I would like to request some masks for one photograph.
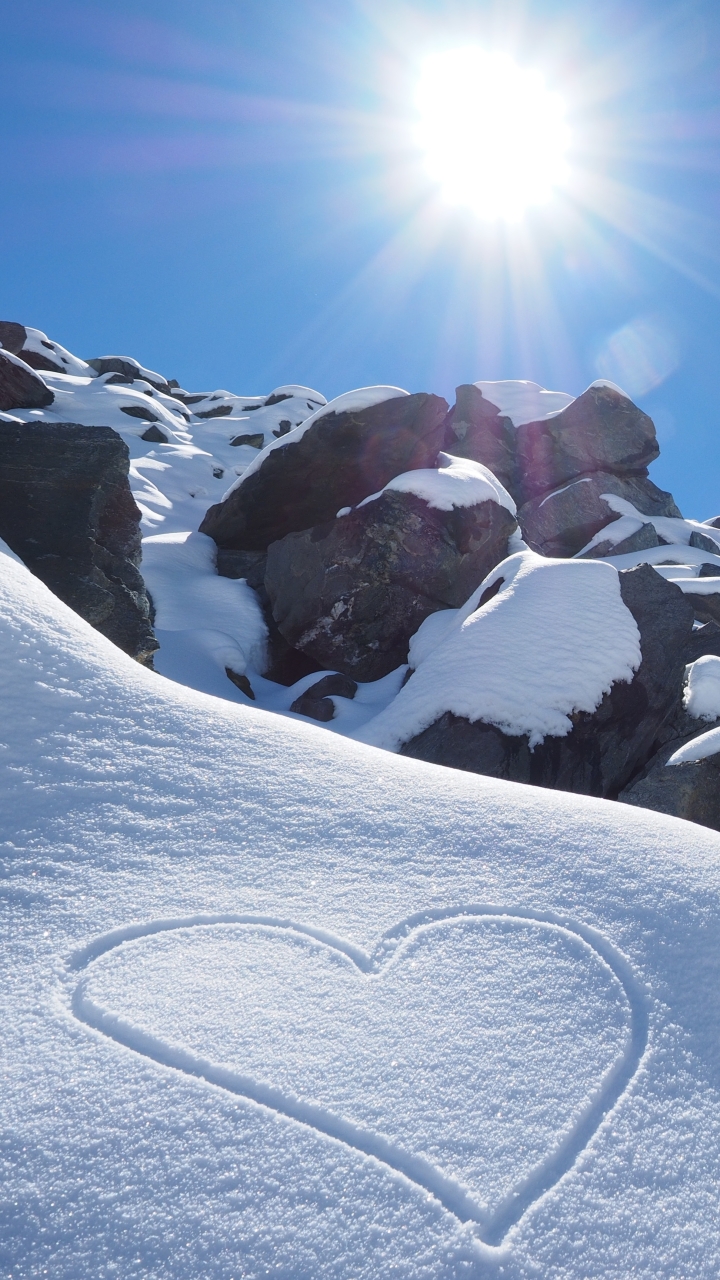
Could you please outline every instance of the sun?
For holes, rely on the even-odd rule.
[[[430,55],[423,63],[415,101],[419,116],[416,136],[431,177],[439,184],[445,200],[468,207],[488,220],[517,221],[529,207],[547,202],[568,176],[567,154],[570,134],[561,97],[547,88],[539,72],[522,68],[505,55],[468,47]]]

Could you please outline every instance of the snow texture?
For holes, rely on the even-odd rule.
[[[570,717],[574,711],[593,711],[615,681],[630,681],[641,660],[638,628],[632,615],[621,600],[618,571],[600,561],[547,560],[529,551],[512,556],[494,569],[448,625],[438,620],[413,642],[411,662],[418,662],[418,669],[390,706],[361,733],[363,740],[393,751],[436,721],[445,711],[472,721],[492,723],[510,735],[528,734],[531,748],[548,736],[565,736],[572,728]],[[479,608],[480,597],[500,579],[502,585],[493,597]]]
[[[477,381],[474,385],[479,388],[485,398],[499,409],[501,414],[510,418],[514,426],[518,427],[524,423],[546,419],[554,416],[573,402],[574,397],[566,393],[546,390],[535,382],[522,380],[506,380],[504,381]]]
[[[712,721],[720,719],[720,657],[713,655],[704,655],[688,666],[686,686],[684,693],[684,707],[691,716],[701,719]]]
[[[364,506],[380,497],[382,493],[389,491],[412,493],[427,502],[429,506],[444,511],[477,505],[486,501],[494,501],[516,515],[516,505],[512,497],[488,468],[473,460],[455,457],[441,452],[438,456],[439,468],[418,469],[401,474],[390,481],[382,490],[367,497],[358,506]],[[350,509],[342,509],[342,514],[347,514]]]
[[[230,1280],[266,1276],[320,1280],[456,1280],[461,1277],[713,1280],[720,1268],[717,1193],[720,1170],[719,1015],[708,995],[720,981],[715,925],[720,907],[720,838],[714,832],[635,808],[463,774],[380,752],[305,724],[197,693],[138,666],[58,601],[12,557],[0,554],[2,857],[3,1162],[2,1257],[7,1276]],[[556,580],[591,575],[617,625],[610,566],[558,562]],[[504,570],[532,590],[532,565],[519,557]]]

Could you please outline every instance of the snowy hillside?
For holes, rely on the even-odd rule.
[[[57,600],[11,556],[2,555],[5,910],[4,940],[3,1259],[7,1275],[228,1277],[235,1276],[579,1276],[712,1277],[720,1265],[717,1224],[719,1023],[710,994],[720,978],[714,923],[720,904],[720,843],[710,831],[645,812],[440,769],[329,736],[323,730],[186,690],[135,664]]]
[[[357,389],[328,404],[317,391],[289,385],[264,395],[188,391],[126,356],[82,360],[39,331],[0,322],[0,534],[0,621],[3,1081],[0,1258],[7,1279],[345,1280],[570,1279],[714,1280],[720,1270],[720,1122],[717,922],[720,886],[720,528],[686,518],[647,475],[658,450],[653,424],[618,388],[600,381],[576,399],[523,382],[460,386],[455,403],[390,386]]]

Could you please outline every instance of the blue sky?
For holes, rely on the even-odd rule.
[[[720,15],[713,4],[613,3],[350,0],[192,0],[124,0],[58,4],[39,0],[2,7],[0,163],[3,175],[0,314],[43,329],[79,355],[126,353],[195,389],[224,387],[253,395],[285,382],[305,382],[330,397],[359,384],[386,383],[452,396],[457,382],[518,376],[577,394],[600,373],[637,386],[636,400],[655,418],[663,454],[651,473],[658,484],[671,489],[685,514],[706,518],[720,512],[718,349],[720,345],[720,58]],[[565,99],[572,130],[574,182],[566,193],[513,228],[495,227],[439,202],[411,138],[413,93],[424,55],[469,42],[507,50],[523,65],[536,67]]]

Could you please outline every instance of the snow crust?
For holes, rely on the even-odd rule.
[[[359,508],[378,499],[382,493],[389,491],[412,493],[427,502],[429,506],[444,511],[477,505],[486,501],[494,501],[516,515],[516,505],[511,496],[490,470],[478,462],[441,452],[438,456],[439,468],[418,469],[404,473],[394,478],[380,491],[369,496],[359,503]],[[341,510],[343,514],[349,513],[350,508]]]
[[[451,622],[432,623],[413,643],[411,660],[420,665],[393,703],[362,731],[361,739],[393,751],[435,722],[445,711],[470,720],[494,724],[510,735],[527,734],[532,748],[549,736],[565,736],[572,728],[570,717],[574,711],[593,711],[615,681],[630,681],[641,660],[638,628],[632,615],[621,600],[618,571],[600,561],[547,560],[530,551],[511,556],[493,570]],[[501,587],[483,606],[478,605],[482,594],[501,579]]]
[[[485,398],[499,409],[501,414],[510,418],[514,426],[518,427],[524,423],[541,420],[554,416],[573,402],[574,397],[566,393],[547,390],[535,382],[524,380],[482,381],[474,382]]]
[[[3,1167],[3,1257],[8,1274],[227,1280],[232,1276],[312,1276],[314,1280],[443,1280],[500,1274],[507,1280],[538,1276],[712,1280],[720,1268],[717,1198],[720,1125],[717,1086],[720,1016],[708,995],[720,982],[715,926],[720,906],[720,838],[713,832],[635,808],[434,768],[183,687],[138,666],[60,603],[12,557],[0,555],[2,859]],[[572,563],[572,572],[606,581],[611,568]]]
[[[720,719],[720,657],[713,655],[704,655],[688,666],[686,684],[684,694],[684,707],[691,716],[701,719],[712,721]]]

